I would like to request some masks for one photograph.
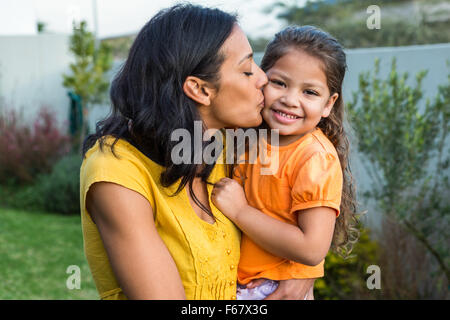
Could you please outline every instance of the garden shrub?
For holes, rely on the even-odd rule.
[[[71,154],[64,157],[56,163],[51,173],[39,176],[36,183],[33,188],[40,197],[40,201],[36,201],[41,207],[44,211],[64,214],[79,214],[80,210],[80,200],[79,196],[80,188],[80,182],[79,178],[80,168],[82,160],[80,155],[76,154]]]
[[[326,258],[324,266],[325,270],[324,272],[325,276],[316,280],[314,287],[315,300],[358,299],[364,299],[377,298],[378,290],[371,290],[367,289],[366,280],[371,275],[366,273],[367,267],[371,265],[378,265],[380,250],[378,243],[370,239],[370,231],[366,228],[360,228],[360,236],[359,241],[355,244],[351,255],[346,260],[334,252],[330,251]]]
[[[46,174],[42,174],[37,177],[34,184],[15,188],[3,188],[3,198],[2,205],[7,207],[26,210],[37,211],[42,211],[61,214],[79,214],[80,210],[80,203],[79,192],[80,188],[79,175],[82,160],[80,155],[74,154],[68,154],[57,162],[50,173]]]
[[[376,58],[373,70],[361,73],[359,77],[359,89],[353,93],[353,100],[347,104],[351,123],[353,127],[361,161],[370,177],[370,189],[365,192],[366,200],[372,201],[379,213],[397,223],[411,234],[434,259],[434,263],[439,267],[448,284],[450,280],[450,244],[448,240],[450,235],[450,205],[448,196],[450,188],[450,154],[448,146],[450,135],[450,72],[447,77],[448,81],[438,87],[438,93],[434,99],[425,99],[422,84],[428,71],[424,70],[416,74],[414,82],[408,82],[409,76],[407,72],[401,73],[397,71],[396,59],[393,57],[389,74],[385,77],[380,76],[380,60]],[[435,277],[441,277],[437,272]]]
[[[21,116],[14,109],[0,113],[0,184],[4,185],[12,183],[22,185],[32,183],[39,174],[50,172],[54,163],[64,155],[68,153],[70,149],[70,137],[62,131],[58,125],[54,115],[46,107],[42,107],[31,125],[25,122]]]

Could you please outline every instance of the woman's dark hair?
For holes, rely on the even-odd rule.
[[[320,120],[318,126],[335,146],[340,162],[343,174],[343,188],[340,209],[340,214],[336,222],[332,248],[344,256],[350,253],[359,236],[356,208],[356,195],[349,160],[349,143],[344,127],[345,116],[344,111],[344,104],[342,96],[342,86],[347,67],[345,51],[338,41],[329,34],[313,26],[290,26],[276,34],[274,38],[268,45],[261,63],[261,68],[267,72],[277,61],[291,50],[300,50],[320,60],[323,65],[323,72],[325,73],[330,94],[338,93],[340,97],[336,100],[329,116]]]
[[[110,96],[112,105],[111,114],[105,119],[97,123],[95,133],[87,137],[83,145],[83,156],[98,140],[102,149],[105,136],[112,136],[116,138],[110,149],[114,153],[114,144],[120,139],[125,139],[153,161],[165,168],[160,177],[161,184],[165,187],[171,186],[181,178],[177,191],[173,195],[178,194],[188,183],[190,194],[194,202],[212,217],[212,212],[197,199],[191,186],[195,177],[201,177],[202,181],[206,182],[215,164],[195,164],[193,160],[188,164],[174,164],[171,158],[171,151],[178,141],[171,141],[171,134],[176,129],[187,129],[194,138],[194,121],[201,121],[196,102],[190,99],[183,91],[183,83],[188,76],[195,76],[209,82],[219,90],[219,70],[225,58],[220,49],[231,33],[237,20],[235,16],[220,10],[188,4],[180,4],[160,11],[144,26],[137,36],[130,50],[127,60],[113,80],[110,91]],[[202,152],[208,143],[203,142]],[[192,139],[192,150],[194,150],[194,139]]]

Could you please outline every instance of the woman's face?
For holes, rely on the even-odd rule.
[[[267,77],[263,71],[257,66],[253,59],[253,52],[246,36],[239,26],[235,25],[232,32],[221,48],[221,52],[225,57],[219,73],[219,87],[206,110],[201,111],[202,117],[208,128],[213,128],[217,129],[224,128],[251,127],[260,125],[262,121],[261,111],[264,106],[264,98],[262,89],[267,82]]]

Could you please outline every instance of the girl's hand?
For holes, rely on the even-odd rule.
[[[232,179],[228,178],[224,178],[215,184],[214,188],[211,194],[211,199],[215,206],[226,216],[234,222],[238,214],[245,211],[248,205],[243,188],[238,182]]]

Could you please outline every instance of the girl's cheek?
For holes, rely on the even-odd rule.
[[[274,102],[276,94],[275,93],[272,89],[267,86],[263,89],[263,93],[265,100],[265,106],[268,107]]]

